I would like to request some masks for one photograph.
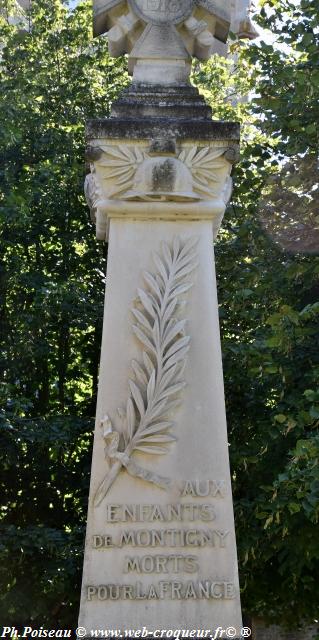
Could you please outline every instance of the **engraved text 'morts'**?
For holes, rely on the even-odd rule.
[[[128,573],[132,572],[149,574],[152,573],[181,573],[179,572],[194,573],[199,571],[199,562],[197,557],[192,555],[183,555],[175,554],[173,555],[154,555],[136,556],[132,557],[126,556],[124,562],[124,573]]]
[[[187,19],[191,15],[193,7],[193,0],[129,0],[129,3],[136,14],[146,22],[149,22],[156,25],[159,25],[164,23],[177,24]]]

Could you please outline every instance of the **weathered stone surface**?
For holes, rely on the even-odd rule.
[[[215,52],[225,55],[227,50],[225,44],[231,19],[230,0],[168,0],[94,0],[94,34],[99,35],[108,31],[109,46],[111,55],[116,56],[129,52],[129,69],[135,81],[147,82],[151,84],[158,83],[164,85],[177,84],[187,81],[190,73],[190,62],[192,56],[202,59],[207,59]]]
[[[231,0],[231,25],[230,30],[240,39],[248,39],[252,40],[259,35],[251,19],[252,7],[252,0]]]
[[[105,133],[114,130],[112,120],[88,124],[88,137],[91,171],[87,184],[87,196],[100,240],[109,237],[108,279],[96,425],[80,618],[79,625],[89,628],[100,628],[107,622],[109,628],[162,628],[165,620],[166,628],[214,628],[223,625],[240,629],[241,620],[222,378],[217,305],[211,238],[218,230],[231,189],[229,154],[236,156],[238,125],[206,122],[202,137],[195,142],[191,121],[170,121],[146,120],[143,135],[127,135],[127,122],[118,118],[117,131],[122,130],[122,139]],[[152,352],[151,340],[163,340],[170,325],[173,332],[164,351]],[[145,438],[140,450],[130,444],[143,425]],[[178,291],[186,306],[172,308],[170,303]],[[152,305],[160,305],[161,317],[153,318]],[[164,366],[170,357],[172,368],[169,380]],[[162,384],[163,404],[157,395]],[[181,259],[180,267],[173,263]]]
[[[218,231],[231,191],[232,184],[230,176],[233,162],[238,159],[238,144],[231,139],[214,137],[196,141],[177,138],[170,134],[170,128],[163,137],[157,137],[158,131],[156,127],[154,137],[146,140],[99,138],[89,139],[90,144],[87,149],[87,159],[90,164],[91,171],[86,180],[86,194],[96,226],[98,239],[106,240],[108,232],[108,222],[113,217],[122,217],[138,219],[160,218],[170,220],[177,217],[192,220],[211,220],[215,237]],[[178,203],[178,212],[174,203]]]
[[[140,83],[135,83],[123,91],[119,99],[113,104],[112,109],[111,116],[119,118],[142,118],[147,119],[151,117],[158,117],[168,119],[179,119],[196,120],[202,119],[211,120],[212,114],[211,108],[206,104],[203,96],[201,96],[196,88],[189,85],[171,86],[164,88],[158,85],[147,85]]]
[[[87,123],[86,136],[88,141],[94,139],[107,138],[131,140],[150,140],[155,138],[168,137],[173,137],[179,140],[206,141],[231,141],[238,144],[240,127],[238,123],[215,121],[172,119],[168,119],[160,118],[148,118],[144,120],[132,118],[116,118],[89,120]]]
[[[79,624],[89,629],[110,628],[187,629],[235,626],[239,631],[241,624],[235,540],[228,458],[217,306],[210,225],[209,221],[140,221],[124,218],[111,220],[107,288],[96,426],[91,483],[81,608]],[[189,348],[179,362],[186,367],[176,372],[166,388],[167,398],[177,400],[181,405],[161,408],[152,425],[165,424],[162,439],[155,442],[144,451],[119,455],[117,447],[112,447],[112,442],[131,420],[131,406],[127,405],[128,399],[138,398],[134,382],[142,392],[147,413],[153,398],[150,386],[147,400],[140,366],[149,380],[143,352],[154,358],[150,349],[141,342],[139,317],[134,317],[131,308],[147,315],[141,301],[150,289],[143,275],[144,270],[156,277],[160,264],[151,257],[155,251],[169,273],[165,246],[173,253],[174,239],[184,248],[189,240],[196,243],[187,251],[191,264],[183,282],[194,285],[180,297],[188,302],[176,315],[177,322],[187,319],[181,338]],[[164,455],[150,455],[151,446],[164,448]],[[124,423],[118,414],[118,406],[123,408]],[[138,425],[140,417],[133,399]],[[165,432],[177,440],[165,439]],[[170,286],[175,287],[173,274]]]
[[[228,2],[205,0],[95,0],[95,30],[99,33],[110,27],[109,40],[113,56],[129,51],[134,83],[114,105],[111,118],[87,123],[87,158],[90,170],[85,182],[85,191],[98,239],[109,241],[106,299],[79,626],[89,629],[172,629],[210,629],[234,627],[240,637],[241,616],[226,427],[212,238],[217,234],[232,188],[231,169],[238,156],[239,126],[235,123],[211,122],[210,111],[197,91],[187,85],[191,55],[205,58],[228,33]]]

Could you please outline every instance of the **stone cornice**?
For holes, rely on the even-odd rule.
[[[216,141],[221,142],[228,141],[234,143],[239,143],[240,135],[240,127],[239,123],[207,120],[193,120],[158,118],[146,118],[141,121],[141,119],[129,118],[111,118],[107,119],[103,119],[87,120],[86,135],[87,141],[107,138],[131,140],[148,140],[160,137],[163,137],[163,130],[166,137],[173,137],[177,140]]]

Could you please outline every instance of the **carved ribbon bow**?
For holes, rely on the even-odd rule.
[[[117,431],[113,431],[112,423],[109,417],[106,415],[101,422],[101,426],[103,430],[103,436],[105,443],[105,456],[109,461],[112,469],[113,465],[118,462],[125,467],[127,471],[131,476],[140,478],[153,483],[159,487],[167,490],[171,488],[172,484],[170,479],[156,474],[152,471],[147,470],[138,465],[125,451],[123,452],[119,450],[120,435]]]

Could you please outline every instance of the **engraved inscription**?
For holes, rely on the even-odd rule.
[[[181,496],[206,497],[206,496],[217,497],[224,497],[226,492],[226,485],[224,480],[189,480],[185,481],[181,490]]]
[[[110,504],[106,506],[106,521],[110,523],[123,522],[151,522],[194,521],[198,520],[206,522],[212,521],[216,518],[216,514],[214,506],[210,504],[202,504],[187,503],[183,504],[170,504],[166,505],[148,504],[134,504],[130,505],[120,504]]]
[[[94,535],[92,539],[92,545],[94,549],[121,548],[125,546],[140,547],[204,547],[209,546],[215,548],[225,548],[227,538],[230,534],[230,530],[208,529],[189,529],[185,530],[177,529],[166,529],[156,530],[142,529],[137,531],[128,530],[120,532],[116,535],[110,534],[105,535],[101,534]]]
[[[108,600],[131,599],[143,600],[148,599],[211,599],[215,600],[226,599],[232,599],[236,596],[234,582],[207,580],[193,582],[193,581],[182,582],[180,581],[160,581],[159,583],[146,586],[140,582],[130,585],[119,585],[111,584],[95,586],[87,586],[86,591],[88,601],[97,600],[103,601]]]
[[[196,556],[170,555],[171,556],[157,555],[146,555],[141,557],[126,557],[124,564],[124,573],[134,572],[139,573],[177,573],[182,572],[193,573],[199,571],[199,564]]]
[[[131,584],[115,584],[91,585],[87,587],[87,599],[100,601],[113,600],[151,600],[162,599],[181,600],[196,599],[226,600],[236,597],[234,583],[225,579],[201,579],[201,550],[207,548],[214,550],[214,554],[226,551],[231,538],[229,530],[210,527],[217,517],[218,502],[225,497],[227,490],[225,480],[194,479],[175,482],[175,495],[180,495],[176,503],[159,504],[155,503],[139,503],[135,504],[109,503],[105,505],[105,519],[109,531],[99,532],[92,536],[91,545],[94,550],[106,552],[110,549],[122,549],[128,553],[119,557],[124,580],[134,576],[147,577],[161,574],[162,579],[166,576],[171,580],[146,585],[144,581]],[[197,574],[197,581],[184,581],[188,574]],[[175,574],[184,574],[184,580],[172,580]],[[145,528],[153,522],[158,528]],[[142,548],[146,551],[140,555]]]

